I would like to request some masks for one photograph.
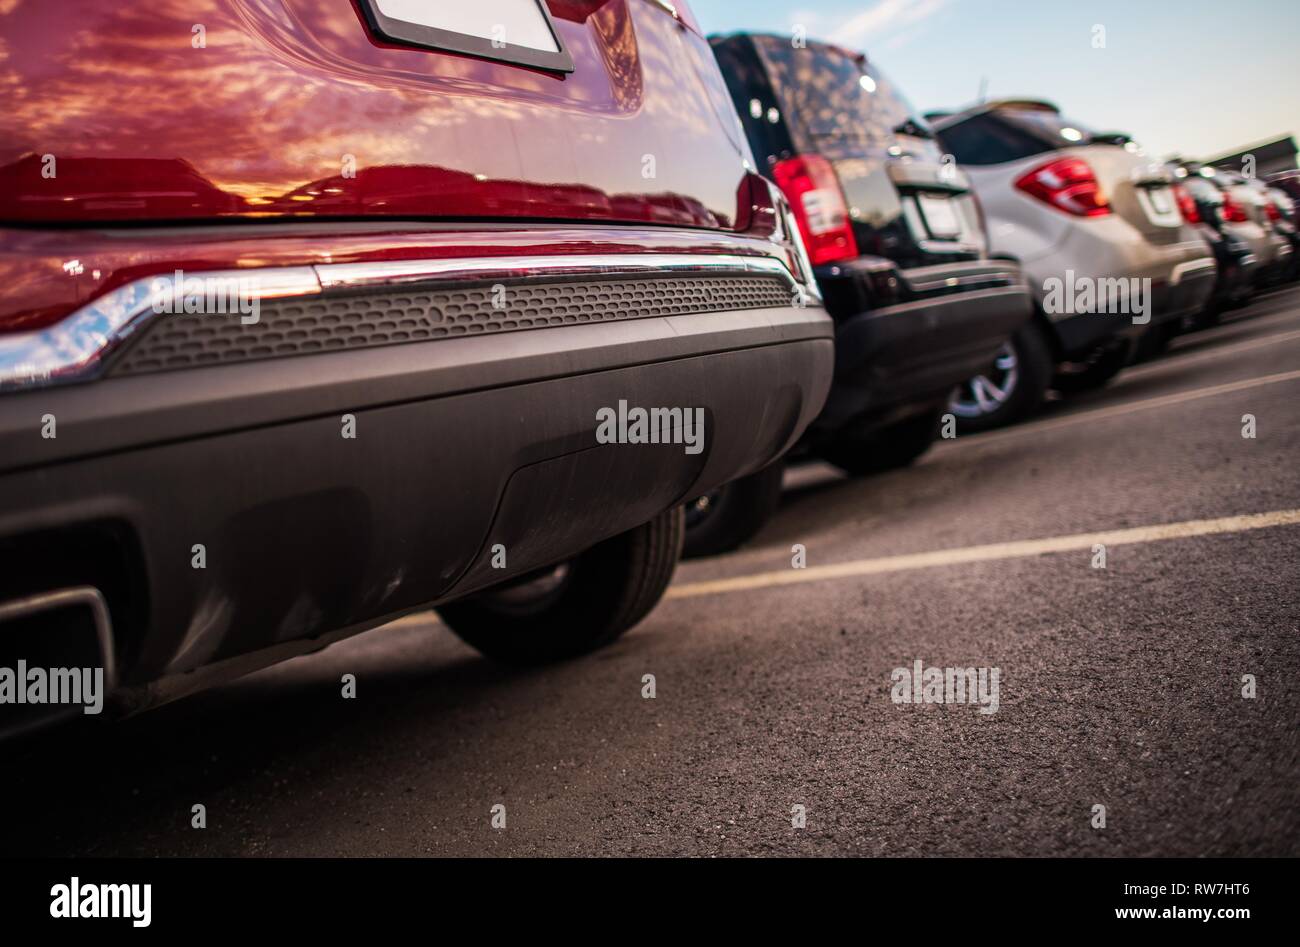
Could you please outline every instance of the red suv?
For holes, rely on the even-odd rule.
[[[152,704],[433,605],[459,634],[488,654],[517,663],[565,657],[609,641],[652,609],[670,580],[682,540],[682,501],[768,465],[795,441],[822,406],[833,370],[833,332],[781,193],[759,177],[710,48],[681,0],[503,0],[490,7],[391,0],[194,0],[182,7],[78,0],[21,1],[0,14],[7,105],[0,117],[0,615],[0,664],[101,665],[120,704]]]

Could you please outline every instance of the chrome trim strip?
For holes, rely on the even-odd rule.
[[[1175,266],[1171,275],[1170,286],[1180,285],[1184,278],[1201,270],[1217,270],[1217,265],[1213,257],[1207,257],[1184,262]]]
[[[740,255],[643,253],[572,256],[490,257],[471,259],[429,260],[317,265],[315,269],[323,289],[408,283],[436,279],[448,281],[493,278],[507,279],[534,276],[636,275],[669,273],[673,275],[736,273],[763,273],[782,276],[794,286],[794,277],[780,260],[770,257],[755,257]]]
[[[184,271],[183,281],[236,281],[251,300],[314,295],[333,289],[405,284],[430,280],[516,279],[533,276],[615,276],[753,273],[781,276],[793,294],[801,290],[810,304],[822,303],[815,286],[801,284],[782,261],[774,257],[721,254],[634,253],[567,256],[521,256],[400,261],[214,271]],[[129,283],[100,297],[45,329],[0,337],[0,390],[27,389],[94,378],[108,356],[141,327],[166,312],[182,293],[176,274],[159,274]]]
[[[0,391],[17,388],[29,388],[93,378],[106,358],[139,328],[167,310],[179,298],[184,299],[184,288],[174,274],[159,274],[128,283],[100,297],[51,326],[36,331],[0,336]],[[246,270],[185,272],[181,281],[233,281],[255,299],[319,294],[322,288],[311,266]]]
[[[0,624],[36,614],[61,608],[83,605],[90,609],[100,652],[106,688],[111,689],[116,683],[117,678],[111,618],[104,597],[97,587],[90,586],[72,586],[0,602]]]
[[[1023,287],[1023,280],[1019,279],[1014,273],[990,271],[973,275],[955,276],[924,282],[909,281],[912,289],[920,293],[934,292],[943,289],[954,289],[979,286],[1004,287]]]

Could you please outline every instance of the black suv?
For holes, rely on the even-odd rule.
[[[817,42],[796,45],[789,36],[734,34],[710,39],[760,171],[777,182],[792,206],[823,297],[836,325],[836,369],[828,404],[790,456],[819,456],[855,476],[906,465],[924,453],[938,434],[949,397],[960,383],[991,368],[1007,339],[1031,318],[1031,297],[1016,263],[989,259],[982,213],[961,169],[945,162],[930,130],[893,83],[860,53]],[[781,462],[702,497],[688,507],[687,554],[700,555],[732,549],[757,532],[780,498]]]
[[[1214,252],[1217,268],[1217,274],[1214,292],[1203,311],[1192,318],[1193,326],[1198,328],[1218,323],[1222,311],[1246,304],[1251,297],[1258,261],[1250,246],[1234,234],[1225,220],[1223,192],[1202,172],[1202,165],[1194,162],[1170,162],[1169,167],[1178,182],[1175,191],[1184,219],[1197,230]]]

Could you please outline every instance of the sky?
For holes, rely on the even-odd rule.
[[[802,24],[807,36],[865,51],[923,113],[976,101],[983,80],[989,97],[1047,98],[1074,120],[1094,129],[1124,131],[1134,136],[1152,156],[1210,157],[1300,131],[1300,0],[949,0],[686,0],[707,33],[743,30],[789,33]],[[1104,27],[1104,48],[1094,48],[1095,27]]]

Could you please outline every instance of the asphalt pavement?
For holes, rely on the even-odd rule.
[[[790,471],[782,511],[744,551],[681,566],[669,599],[614,646],[584,659],[528,672],[498,668],[459,642],[431,615],[420,615],[130,720],[0,751],[9,775],[1,789],[9,816],[0,852],[57,855],[1300,855],[1300,288],[1264,296],[1219,328],[1178,338],[1166,358],[1130,369],[1106,390],[1050,404],[1034,422],[940,444],[911,469],[853,481],[822,465]],[[896,668],[914,669],[935,667],[997,670],[997,702],[897,703]],[[341,675],[357,675],[356,699],[341,697]],[[193,806],[204,805],[206,828],[193,828]],[[1255,437],[1243,437],[1244,415],[1254,416]]]

